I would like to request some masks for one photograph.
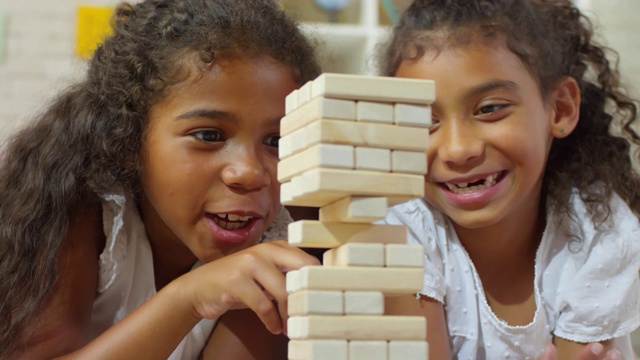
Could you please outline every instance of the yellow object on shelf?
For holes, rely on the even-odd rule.
[[[79,6],[77,10],[76,43],[75,53],[82,58],[90,58],[97,47],[108,36],[113,32],[110,23],[111,17],[114,11],[114,7],[86,6]]]

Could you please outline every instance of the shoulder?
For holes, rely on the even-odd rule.
[[[541,247],[545,251],[541,255],[546,258],[542,276],[543,292],[554,308],[554,316],[557,320],[555,335],[572,341],[585,342],[599,341],[626,335],[638,325],[640,320],[637,309],[640,304],[640,286],[638,275],[640,268],[640,222],[626,204],[616,194],[611,198],[610,204],[612,211],[609,221],[601,224],[594,224],[583,201],[576,194],[572,200],[576,219],[564,219],[558,224],[548,225],[555,230],[546,233]]]

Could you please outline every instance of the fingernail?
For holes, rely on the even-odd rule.
[[[591,346],[591,351],[593,354],[598,356],[601,355],[604,349],[603,345],[599,343],[596,343]]]
[[[623,360],[622,354],[617,350],[614,350],[610,352],[610,354],[609,359],[614,360]]]

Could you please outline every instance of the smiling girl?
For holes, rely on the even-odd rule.
[[[272,359],[282,358],[286,317],[285,271],[316,263],[316,259],[282,242],[266,242],[285,238],[289,214],[280,206],[276,167],[278,159],[279,121],[284,113],[284,96],[320,73],[309,44],[274,2],[263,0],[148,0],[133,6],[123,4],[116,9],[114,32],[94,53],[86,79],[60,95],[35,121],[10,140],[0,176],[0,358],[168,359]],[[264,328],[246,328],[247,320],[257,315],[264,324]]]
[[[472,0],[468,1],[416,0],[396,27],[384,59],[384,75],[435,80],[437,99],[432,107],[433,123],[430,131],[425,198],[399,205],[390,210],[386,223],[408,225],[411,242],[422,244],[426,248],[425,282],[418,300],[395,298],[388,305],[389,312],[426,314],[431,357],[465,359],[535,359],[553,342],[561,359],[574,359],[588,343],[598,342],[632,360],[633,356],[628,334],[639,325],[640,284],[637,276],[640,268],[640,179],[632,167],[630,143],[638,144],[636,104],[618,87],[619,75],[606,59],[605,50],[592,42],[590,24],[568,0]],[[614,120],[621,124],[625,137],[613,136],[610,131]]]

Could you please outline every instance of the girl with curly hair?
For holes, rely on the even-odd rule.
[[[0,167],[0,321],[0,357],[37,359],[54,357],[102,359],[196,359],[234,359],[281,358],[285,349],[286,297],[284,272],[318,262],[315,258],[276,239],[284,239],[290,217],[280,204],[276,168],[278,159],[279,121],[283,115],[285,95],[319,74],[312,47],[274,1],[262,0],[147,0],[135,5],[120,4],[114,17],[114,32],[96,51],[89,64],[86,78],[61,94],[36,120],[11,139]],[[257,316],[264,324],[264,329],[246,327]]]
[[[391,210],[385,222],[409,226],[410,241],[426,247],[424,286],[417,301],[413,298],[390,298],[389,311],[427,315],[431,357],[460,359],[537,358],[553,343],[560,359],[573,359],[588,345],[590,350],[615,349],[626,359],[634,358],[628,334],[639,326],[640,283],[637,276],[640,266],[640,178],[634,170],[635,148],[640,142],[637,132],[637,104],[620,88],[618,70],[607,58],[607,50],[593,41],[590,23],[569,0],[416,0],[404,14],[385,51],[382,69],[384,75],[435,80],[437,99],[432,106],[433,124],[430,130],[425,198],[398,205]]]

